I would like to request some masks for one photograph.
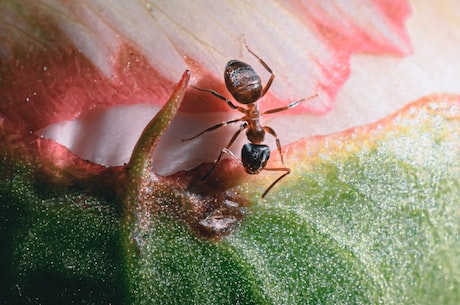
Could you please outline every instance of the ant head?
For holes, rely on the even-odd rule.
[[[232,60],[227,63],[224,74],[225,83],[228,90],[231,93],[235,100],[242,104],[250,104],[256,102],[261,96],[263,87],[262,86],[261,79],[255,71],[252,66],[246,63],[236,60]]]
[[[270,148],[266,145],[261,145],[250,143],[246,143],[242,148],[242,157],[241,157],[244,169],[249,174],[257,174],[264,169],[269,159],[270,155]]]

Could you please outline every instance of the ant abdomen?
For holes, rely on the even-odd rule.
[[[236,60],[232,60],[227,63],[226,68],[224,73],[224,77],[227,89],[238,102],[244,104],[250,104],[256,102],[261,96],[263,88],[261,81],[261,79],[254,69],[248,64],[241,61]]]

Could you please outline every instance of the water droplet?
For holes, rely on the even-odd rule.
[[[48,67],[47,69],[47,66],[44,66],[43,69],[43,71],[47,71]]]
[[[26,104],[27,103],[30,101],[30,97],[26,97],[25,100]]]

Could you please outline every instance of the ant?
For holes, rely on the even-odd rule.
[[[213,166],[201,180],[206,180],[216,168],[224,153],[228,154],[238,161],[244,168],[247,174],[259,174],[262,170],[271,171],[280,171],[284,172],[281,176],[276,179],[264,192],[261,197],[264,198],[267,194],[277,183],[292,171],[285,165],[280,141],[275,131],[270,126],[262,126],[260,120],[262,115],[275,113],[288,110],[297,106],[307,99],[304,98],[291,103],[284,107],[276,108],[265,111],[261,113],[257,101],[265,95],[269,89],[275,77],[273,72],[269,66],[255,53],[251,50],[245,41],[245,46],[249,53],[253,55],[260,63],[271,75],[264,88],[262,85],[261,79],[252,66],[244,62],[237,60],[231,60],[227,63],[224,74],[225,83],[228,90],[236,101],[241,104],[246,105],[246,108],[233,104],[229,99],[213,90],[209,89],[204,89],[193,86],[192,87],[200,91],[207,92],[220,99],[226,102],[231,109],[237,110],[245,115],[241,118],[225,121],[208,128],[190,138],[182,139],[183,142],[195,139],[203,134],[227,125],[242,121],[243,122],[230,140],[227,146],[221,150],[220,154],[215,161]],[[283,167],[273,168],[266,167],[268,161],[270,156],[270,150],[269,146],[263,144],[266,132],[274,137]],[[250,143],[244,144],[242,148],[240,160],[229,148],[243,130],[246,130],[246,136]],[[316,94],[308,98],[309,99],[318,96]]]

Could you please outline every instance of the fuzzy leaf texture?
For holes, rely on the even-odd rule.
[[[69,186],[65,192],[44,181],[33,164],[17,162],[10,156],[1,157],[0,220],[2,251],[2,301],[17,304],[35,302],[46,304],[54,303],[171,304],[414,304],[456,304],[460,298],[458,266],[460,222],[459,203],[460,183],[459,132],[460,98],[453,96],[430,96],[414,103],[382,121],[329,136],[305,139],[288,146],[285,155],[288,164],[294,168],[293,173],[270,193],[266,200],[260,200],[259,195],[271,178],[261,174],[248,181],[244,180],[231,187],[248,196],[250,203],[243,221],[230,235],[215,242],[197,237],[185,222],[166,212],[153,213],[137,208],[126,211],[120,205],[124,199],[110,192],[96,191],[81,183]],[[183,205],[181,194],[170,194],[170,204]],[[156,120],[170,120],[172,112],[162,111]],[[158,137],[165,124],[155,124]],[[161,204],[165,199],[153,198],[152,205]]]

